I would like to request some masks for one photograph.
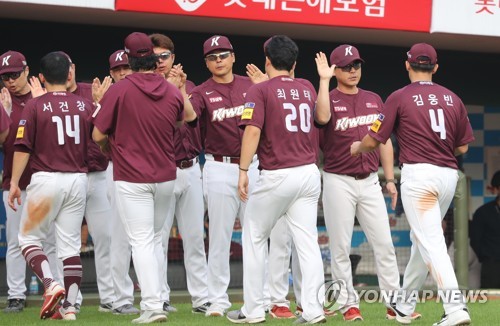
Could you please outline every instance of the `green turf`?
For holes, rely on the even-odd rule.
[[[12,314],[0,313],[0,325],[53,325],[59,323],[75,325],[131,325],[132,316],[116,316],[109,313],[101,313],[97,311],[97,306],[83,306],[81,312],[77,317],[77,321],[73,322],[66,322],[54,320],[41,321],[38,316],[39,311],[39,307],[28,307],[22,313]],[[170,325],[232,325],[226,318],[205,317],[202,315],[191,313],[191,306],[188,304],[175,304],[179,311],[169,315],[167,323]],[[500,325],[500,300],[491,300],[483,304],[476,303],[468,305],[472,317],[473,325]],[[365,320],[362,324],[369,325],[396,325],[396,321],[391,321],[385,320],[385,309],[382,304],[376,303],[371,304],[362,302],[361,307],[361,311]],[[422,313],[423,319],[415,321],[411,325],[430,325],[439,320],[442,314],[442,305],[434,302],[426,302],[428,303],[418,305],[417,310]],[[294,320],[274,320],[268,316],[266,324],[273,325],[291,325]],[[345,324],[340,315],[328,318],[328,324]],[[235,304],[233,308],[238,309],[242,304]]]

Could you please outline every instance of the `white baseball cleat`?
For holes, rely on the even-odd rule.
[[[438,322],[433,324],[433,326],[453,326],[470,325],[471,321],[471,319],[468,311],[466,307],[462,309],[454,312],[447,315],[443,315],[441,320]]]
[[[250,318],[245,316],[241,311],[242,310],[235,310],[227,313],[227,319],[233,323],[242,324],[252,324],[263,323],[266,321],[265,317]]]

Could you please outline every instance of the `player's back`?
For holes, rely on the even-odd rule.
[[[45,94],[28,102],[19,124],[15,144],[16,150],[23,147],[31,152],[31,162],[33,172],[43,171],[50,172],[87,172],[87,148],[90,135],[90,124],[89,119],[92,104],[83,98],[65,91],[58,91]]]
[[[459,97],[451,91],[444,87],[429,81],[424,81],[413,83],[395,92],[387,99],[386,110],[391,110],[394,105],[398,106],[398,114],[395,131],[400,148],[400,163],[428,163],[446,167],[457,168],[457,163],[454,153],[455,148],[473,141],[472,131],[465,107]]]
[[[242,124],[258,126],[261,130],[261,139],[257,153],[260,161],[260,166],[264,169],[271,170],[299,166],[316,162],[318,146],[318,132],[314,124],[313,112],[317,94],[303,84],[287,76],[278,76],[267,81],[253,86],[249,89],[245,106],[245,112],[242,117]]]

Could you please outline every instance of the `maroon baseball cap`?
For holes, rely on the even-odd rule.
[[[19,52],[13,51],[8,51],[0,56],[0,74],[12,73],[22,71],[27,65],[26,59],[25,59],[24,55]]]
[[[411,63],[418,63],[429,64],[433,65],[437,63],[437,54],[435,49],[431,45],[424,43],[417,43],[419,44],[414,44],[411,48],[407,53],[407,57],[408,57],[407,61]]]
[[[364,60],[360,57],[359,52],[356,47],[346,44],[339,46],[332,51],[330,57],[330,64],[335,65],[339,67],[344,67],[350,64],[355,61],[360,61],[364,63]]]
[[[214,35],[205,41],[203,46],[204,56],[205,56],[210,53],[217,50],[228,50],[233,51],[233,47],[227,37],[218,35]]]
[[[128,57],[124,50],[117,50],[109,57],[109,61],[110,69],[113,69],[120,66],[129,66]]]
[[[131,57],[139,58],[152,55],[153,53],[153,44],[149,37],[145,33],[135,32],[127,36],[125,40],[125,44],[124,51]]]

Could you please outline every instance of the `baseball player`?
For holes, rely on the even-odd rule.
[[[411,229],[410,235],[412,242],[411,256],[404,275],[403,291],[418,291],[430,271],[440,290],[449,291],[448,295],[442,297],[445,313],[442,319],[434,326],[467,325],[471,322],[464,298],[460,292],[455,274],[448,254],[442,229],[441,222],[453,198],[458,178],[456,155],[464,154],[468,149],[468,144],[474,140],[466,109],[459,97],[449,90],[433,82],[431,77],[438,69],[436,51],[430,44],[420,43],[412,46],[407,55],[406,68],[408,72],[411,84],[392,93],[386,101],[385,107],[362,140],[354,142],[351,147],[351,154],[355,156],[374,150],[381,143],[385,143],[393,131],[400,146],[399,160],[402,165],[401,176],[401,189],[403,206]],[[397,305],[393,306],[398,322],[409,325],[416,304],[415,300],[398,297]]]
[[[135,32],[125,38],[125,47],[133,73],[111,87],[106,93],[100,103],[102,107],[94,112],[94,122],[93,139],[105,150],[110,149],[114,165],[115,195],[119,214],[132,247],[132,255],[136,272],[141,288],[141,315],[132,323],[146,323],[167,321],[161,298],[162,266],[163,259],[161,243],[161,234],[169,208],[173,200],[174,182],[176,175],[174,148],[174,132],[177,122],[183,120],[196,123],[196,114],[190,105],[185,105],[186,93],[184,97],[178,89],[154,72],[158,60],[153,51],[153,45],[147,34]]]
[[[109,64],[110,68],[109,69],[110,75],[113,79],[115,83],[123,79],[128,75],[132,73],[130,66],[128,62],[128,57],[124,50],[118,50],[110,55],[109,60]]]
[[[90,127],[89,122],[91,102],[66,91],[66,81],[71,78],[70,63],[66,56],[59,52],[52,52],[42,58],[40,66],[40,78],[49,92],[27,103],[22,115],[16,135],[14,159],[8,201],[10,207],[16,211],[16,202],[20,204],[22,199],[19,184],[23,172],[30,158],[33,173],[30,184],[27,190],[26,203],[22,210],[19,238],[19,244],[27,263],[43,284],[45,289],[44,300],[40,314],[41,319],[52,317],[60,300],[65,297],[64,303],[58,311],[58,318],[66,320],[76,320],[75,304],[82,276],[82,267],[79,254],[82,218],[84,214],[87,183],[87,142],[89,138]],[[58,257],[63,261],[65,289],[55,281],[49,268],[47,258],[42,248],[42,240],[46,238],[52,221],[56,226],[56,240]]]
[[[391,197],[393,210],[397,199],[393,167],[393,150],[391,140],[378,151],[354,157],[350,157],[350,143],[363,137],[383,106],[381,98],[375,93],[361,89],[357,86],[360,81],[363,61],[355,47],[350,45],[341,45],[334,49],[330,56],[330,68],[324,53],[317,53],[316,59],[320,83],[317,108],[315,114],[317,122],[325,126],[322,130],[322,146],[324,161],[323,186],[323,209],[330,242],[332,276],[333,280],[345,280],[347,287],[348,300],[340,310],[345,321],[363,320],[359,307],[359,298],[353,286],[351,263],[349,258],[355,216],[357,218],[373,249],[376,263],[380,289],[394,292],[399,290],[399,274],[394,247],[392,241],[388,215],[377,173],[380,160],[386,179],[386,187]],[[329,83],[332,76],[336,77],[337,87],[329,93]]]
[[[235,218],[239,217],[244,224],[244,212],[245,204],[241,202],[237,195],[238,169],[242,131],[238,126],[243,109],[246,93],[252,82],[249,78],[234,74],[232,68],[235,61],[235,55],[232,45],[226,36],[215,35],[205,40],[203,48],[206,66],[213,76],[206,81],[192,90],[191,102],[194,108],[201,113],[201,126],[204,130],[204,145],[206,162],[203,169],[203,188],[204,196],[208,206],[209,224],[208,281],[208,300],[211,304],[205,316],[223,316],[231,304],[226,293],[230,279],[229,259],[231,239]],[[249,166],[250,187],[257,176],[258,159],[255,158]]]
[[[174,190],[175,199],[165,223],[163,235],[163,240],[165,268],[164,297],[164,310],[170,312],[177,311],[170,303],[170,289],[167,282],[168,264],[168,243],[173,220],[175,215],[180,233],[182,237],[188,290],[192,299],[192,312],[205,314],[208,308],[207,261],[204,243],[204,208],[201,172],[198,156],[202,149],[199,125],[191,126],[184,124],[178,128],[175,137],[175,151],[177,171],[177,177]],[[154,52],[159,59],[156,71],[174,84],[180,84],[181,90],[190,94],[195,85],[190,81],[177,78],[181,76],[185,79],[186,75],[179,70],[180,67],[173,67],[175,57],[173,41],[168,37],[162,34],[153,34],[149,36],[154,46]]]
[[[127,237],[124,227],[117,210],[113,177],[113,163],[110,159],[106,172],[107,190],[107,196],[111,206],[111,226],[113,233],[111,237],[110,250],[113,253],[110,258],[111,275],[113,282],[114,296],[114,300],[112,304],[113,314],[120,315],[126,315],[139,314],[139,310],[133,306],[134,300],[134,284],[129,274],[132,249]],[[132,71],[128,62],[128,57],[124,50],[118,50],[109,56],[110,74],[114,81],[116,83],[132,73]]]
[[[321,303],[316,296],[324,284],[322,263],[316,226],[317,214],[317,204],[320,192],[320,173],[315,163],[318,149],[316,130],[314,126],[313,113],[316,98],[309,88],[291,78],[290,73],[294,68],[298,53],[298,46],[287,36],[274,36],[264,43],[264,50],[266,57],[266,71],[270,80],[251,87],[247,93],[245,107],[240,124],[244,129],[239,167],[240,172],[238,184],[238,190],[241,200],[248,201],[246,209],[246,219],[243,225],[244,279],[244,304],[241,310],[228,312],[227,318],[233,323],[256,323],[265,321],[265,309],[263,295],[265,280],[265,262],[269,236],[279,217],[285,219],[295,243],[300,243],[299,262],[303,277],[303,288],[301,301],[304,311],[296,323],[313,324],[326,322]],[[248,191],[248,170],[256,150],[259,156],[261,173],[253,191]]]
[[[108,164],[108,159],[94,142],[89,141],[88,150],[88,182],[87,199],[85,213],[85,218],[94,246],[94,254],[96,273],[96,278],[100,301],[98,311],[103,312],[112,312],[112,304],[115,300],[112,275],[111,272],[111,254],[110,250],[111,238],[111,207],[107,196],[106,171]],[[72,62],[71,58],[67,56],[71,63],[72,78],[68,81],[68,91],[69,91],[90,101],[99,102],[100,98],[96,98],[93,92],[93,85],[89,83],[76,83],[76,65]],[[103,88],[109,87],[111,81],[108,76],[103,82]],[[79,298],[77,307],[79,307],[83,299]]]
[[[0,76],[4,84],[0,94],[0,102],[10,118],[10,129],[3,145],[3,152],[4,156],[2,184],[4,202],[6,214],[6,232],[7,242],[6,265],[8,292],[8,303],[3,312],[19,312],[23,310],[25,303],[26,293],[26,262],[21,251],[18,238],[21,215],[26,196],[26,188],[30,181],[32,172],[29,161],[20,179],[21,197],[22,203],[17,211],[10,209],[7,200],[12,172],[12,166],[14,151],[14,143],[19,122],[26,103],[32,98],[29,76],[29,67],[23,54],[16,51],[8,51],[0,56]],[[43,245],[46,253],[49,258],[50,266],[56,280],[60,281],[61,277],[57,267],[58,259],[56,255],[54,226],[52,224],[47,239]],[[39,79],[31,79],[34,81]]]

